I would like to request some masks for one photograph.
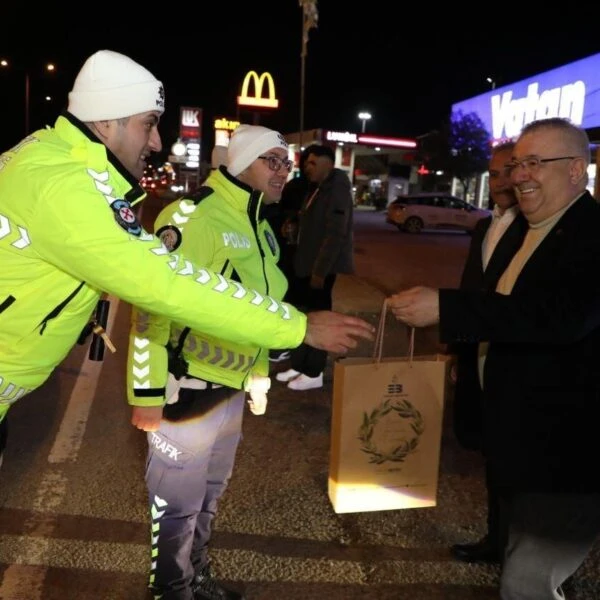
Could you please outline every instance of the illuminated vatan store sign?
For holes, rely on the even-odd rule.
[[[460,111],[464,114],[473,112],[477,113],[494,140],[516,137],[524,126],[532,121],[552,117],[564,117],[586,129],[600,126],[600,53],[541,74],[452,105],[452,112]]]

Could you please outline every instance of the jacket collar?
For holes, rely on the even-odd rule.
[[[227,170],[225,166],[221,166],[210,174],[204,184],[215,190],[223,199],[226,202],[236,210],[247,213],[261,219],[265,208],[262,201],[263,193],[252,188],[230,174]]]
[[[130,188],[125,194],[125,199],[132,203],[136,202],[144,196],[145,192],[138,181],[127,170],[112,152],[100,141],[86,125],[69,112],[65,111],[58,118],[55,124],[55,130],[62,139],[72,146],[75,153],[83,153],[88,167],[98,171],[105,171],[108,163],[109,171],[114,171],[116,176],[120,177]]]

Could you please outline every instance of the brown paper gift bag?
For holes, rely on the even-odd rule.
[[[332,420],[328,491],[335,513],[358,512],[435,506],[436,502],[445,390],[449,358],[445,355],[414,356],[414,331],[412,329],[408,357],[381,358],[386,311],[384,302],[376,339],[374,356],[370,358],[340,358],[334,363]]]

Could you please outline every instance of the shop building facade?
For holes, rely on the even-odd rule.
[[[286,139],[290,145],[290,155],[298,166],[301,150],[312,143],[329,145],[335,150],[335,166],[346,172],[353,186],[354,199],[356,203],[373,203],[377,201],[387,204],[397,196],[407,194],[414,179],[414,165],[417,143],[416,139],[382,136],[373,134],[331,130],[318,128],[304,131],[286,134]]]
[[[600,158],[598,150],[600,135],[600,53],[585,58],[499,88],[452,105],[452,113],[477,114],[492,137],[493,144],[516,139],[525,125],[535,120],[554,117],[566,118],[587,131],[591,141],[592,163],[588,169],[589,180],[588,189],[599,199],[599,183],[596,174]],[[478,178],[474,189],[468,191],[471,203],[481,206],[487,202],[488,190],[487,172]],[[458,184],[454,181],[452,191],[456,193]]]

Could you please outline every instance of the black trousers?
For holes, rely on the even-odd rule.
[[[310,287],[310,277],[296,278],[293,285],[290,302],[299,309],[307,312],[332,309],[332,290],[337,276],[333,272],[325,277],[323,289],[315,289]],[[315,377],[322,373],[325,368],[327,360],[327,352],[315,348],[303,343],[291,352],[291,368],[310,377]]]
[[[485,467],[486,486],[488,503],[487,524],[487,534],[488,542],[497,548],[499,556],[503,557],[508,541],[509,522],[508,507],[508,494],[502,489],[497,486],[493,468],[492,469],[486,460]]]

